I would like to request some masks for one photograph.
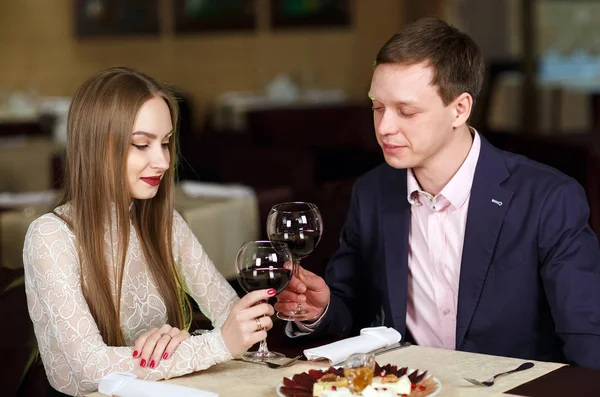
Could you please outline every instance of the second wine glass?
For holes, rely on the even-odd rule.
[[[271,241],[276,241],[283,242],[287,244],[292,254],[294,262],[294,268],[299,272],[300,261],[311,253],[318,244],[321,238],[323,227],[322,217],[318,207],[314,204],[306,202],[288,202],[274,205],[269,213],[267,220],[267,235]],[[305,309],[299,302],[295,310],[284,313],[278,312],[276,317],[288,321],[294,321],[309,320],[315,317],[315,314]]]
[[[252,241],[242,245],[237,254],[236,259],[236,273],[238,281],[243,289],[248,293],[253,291],[272,288],[276,290],[276,294],[280,293],[286,288],[290,281],[293,273],[292,256],[286,244],[272,241]],[[264,362],[285,357],[284,355],[274,352],[268,351],[266,340],[262,340],[260,344],[258,351],[248,352],[243,355],[243,360],[254,362]],[[260,327],[260,319],[256,319],[257,326]]]

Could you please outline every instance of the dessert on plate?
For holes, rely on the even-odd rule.
[[[352,397],[358,395],[365,397],[422,397],[429,396],[437,390],[439,384],[427,375],[427,371],[422,372],[418,370],[411,371],[406,367],[400,368],[390,364],[383,366],[376,364],[372,379],[360,394],[353,394],[351,390],[353,386],[348,384],[348,380],[344,375],[344,369],[331,367],[326,370],[311,370],[295,375],[290,379],[285,377],[280,392],[287,397]]]
[[[313,384],[312,395],[318,397],[322,395],[322,393],[333,390],[343,389],[348,387],[348,380],[344,376],[340,376],[335,373],[325,373],[319,378],[317,382]]]

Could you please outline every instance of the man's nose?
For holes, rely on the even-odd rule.
[[[379,135],[384,136],[396,134],[399,130],[399,121],[397,116],[393,112],[389,111],[384,111],[380,121],[376,126],[376,133]]]

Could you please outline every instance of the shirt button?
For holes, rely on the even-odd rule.
[[[433,212],[434,211],[436,211],[436,207],[434,204],[432,207]]]
[[[446,315],[447,315],[451,312],[450,311],[449,309],[445,309],[444,311],[443,309],[443,314]]]

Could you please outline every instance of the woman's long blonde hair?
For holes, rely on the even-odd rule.
[[[149,99],[156,97],[164,99],[170,110],[174,132],[178,121],[178,104],[169,91],[152,78],[128,68],[117,67],[99,72],[83,83],[74,96],[68,116],[66,164],[64,188],[61,204],[70,203],[70,224],[78,245],[83,293],[105,343],[110,346],[121,346],[125,344],[120,325],[120,304],[125,260],[129,242],[130,216],[138,236],[148,268],[164,300],[170,325],[185,328],[189,313],[183,286],[172,252],[173,194],[174,184],[175,134],[171,137],[169,145],[170,166],[164,175],[156,196],[147,200],[136,200],[130,196],[127,185],[126,168],[133,126],[139,109]],[[113,266],[117,299],[113,300],[108,272],[108,266]],[[112,252],[106,252],[105,233],[111,240],[119,243],[112,247]]]

